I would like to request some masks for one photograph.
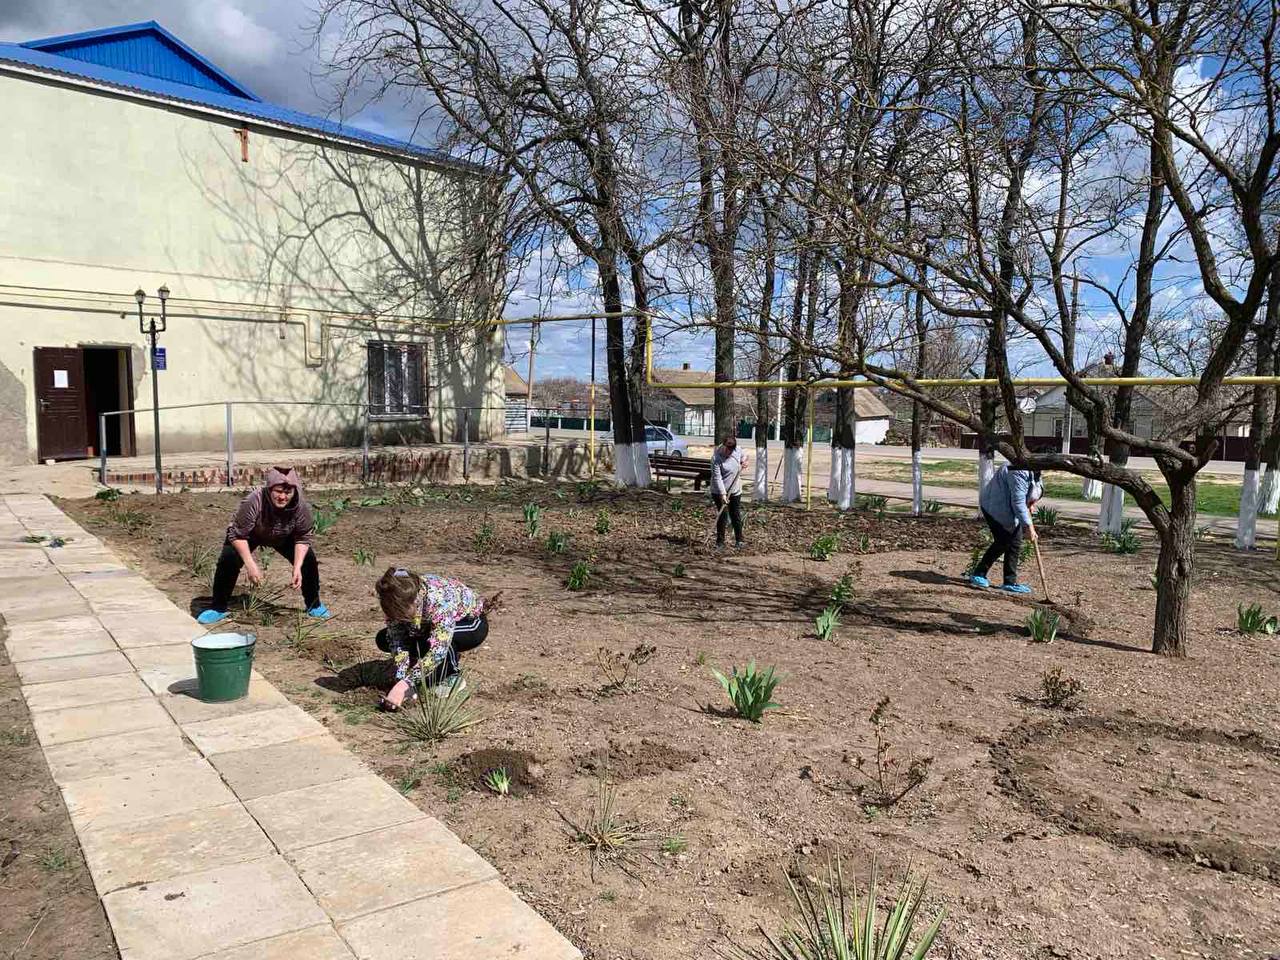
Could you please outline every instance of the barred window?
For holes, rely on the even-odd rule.
[[[368,399],[371,416],[427,416],[427,396],[425,370],[425,352],[422,344],[370,341],[368,345]]]

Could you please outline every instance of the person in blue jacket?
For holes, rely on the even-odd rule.
[[[991,586],[986,574],[997,559],[1003,556],[1003,582],[999,589],[1012,593],[1023,594],[1030,593],[1032,589],[1018,582],[1017,576],[1023,537],[1036,541],[1037,535],[1030,511],[1044,494],[1039,471],[1012,468],[1005,464],[997,470],[980,495],[980,508],[992,534],[993,542],[970,572],[969,583],[975,587],[986,588]]]

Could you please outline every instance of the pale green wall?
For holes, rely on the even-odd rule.
[[[0,459],[35,458],[33,347],[112,344],[143,347],[131,294],[139,286],[149,293],[148,309],[159,307],[154,293],[163,283],[171,289],[171,311],[201,318],[173,317],[161,342],[168,350],[168,370],[160,372],[161,405],[251,399],[364,402],[366,340],[428,339],[433,422],[439,426],[437,372],[444,361],[443,405],[502,406],[501,334],[464,325],[485,317],[489,299],[460,284],[454,251],[469,236],[462,192],[475,186],[471,176],[250,127],[250,162],[242,163],[234,123],[57,85],[0,75],[7,148],[0,152],[0,285],[0,361]],[[238,448],[323,444],[341,439],[342,428],[356,423],[354,412],[238,407],[236,413]],[[225,434],[223,409],[166,412],[162,450],[220,449]],[[318,339],[322,310],[349,312],[356,330],[328,329],[326,360],[307,364],[303,323]],[[448,317],[465,326],[447,335],[384,319],[388,313],[417,318]],[[135,405],[150,407],[150,370],[142,350],[134,353]],[[138,453],[151,450],[150,416],[137,418]],[[483,434],[498,432],[503,417],[499,411],[484,415]],[[279,336],[278,307],[298,323]],[[52,291],[104,291],[87,301]],[[453,410],[445,412],[445,439],[453,439]]]

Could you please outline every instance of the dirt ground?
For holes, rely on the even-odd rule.
[[[757,923],[776,931],[789,908],[785,874],[817,876],[834,850],[862,880],[874,861],[892,882],[911,872],[929,878],[928,908],[947,910],[936,958],[1268,958],[1280,951],[1280,725],[1273,705],[1280,682],[1280,640],[1234,632],[1237,601],[1280,610],[1273,558],[1240,555],[1223,542],[1200,543],[1190,659],[1172,662],[1149,654],[1155,554],[1149,537],[1135,556],[1105,554],[1087,530],[1046,530],[1043,551],[1057,601],[1086,610],[1093,624],[1089,637],[1031,644],[1023,629],[1029,602],[965,587],[959,578],[979,530],[973,519],[748,507],[748,550],[717,555],[709,547],[710,515],[703,497],[505,484],[486,488],[435,488],[388,504],[373,490],[319,503],[337,522],[317,538],[326,601],[339,617],[321,628],[298,629],[298,596],[241,613],[259,636],[259,669],[423,808],[440,816],[593,960],[703,958],[731,942],[758,944]],[[486,595],[504,592],[488,642],[462,660],[484,722],[434,747],[406,744],[374,706],[386,670],[370,639],[379,622],[372,582],[392,562],[460,577]],[[64,505],[183,604],[201,596],[235,496],[189,494]],[[620,809],[654,839],[623,861],[596,864],[565,822],[587,819],[604,776],[616,785]],[[774,710],[758,725],[725,715],[723,692],[709,672],[753,659],[782,673]],[[871,713],[883,697],[892,776],[916,762],[928,776],[895,807],[878,807],[865,774],[876,766]],[[832,641],[816,639],[813,620],[846,570],[855,592]],[[1085,685],[1076,710],[1048,709],[1042,701],[1041,676],[1054,667]],[[599,658],[632,652],[641,643],[657,648],[620,688],[609,689]],[[807,558],[814,538],[838,531],[840,547],[825,563]],[[512,795],[498,797],[481,782],[498,765],[513,773]],[[586,557],[593,569],[587,590],[566,590],[569,570]],[[529,501],[542,506],[539,536],[528,537],[521,509]],[[552,531],[569,534],[563,553],[547,547]],[[282,584],[286,563],[276,558],[267,578]]]
[[[106,960],[118,957],[110,928],[99,902],[60,794],[53,781],[35,737],[15,673],[0,645],[0,906],[0,956],[8,960]]]

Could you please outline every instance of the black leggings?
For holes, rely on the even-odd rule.
[[[743,541],[741,507],[741,494],[733,494],[728,497],[728,509],[719,510],[725,506],[725,497],[719,493],[712,493],[713,502],[719,511],[716,526],[717,543],[723,545],[726,539],[727,525],[731,520],[736,540],[739,544]]]
[[[459,620],[455,626],[449,655],[426,679],[427,685],[433,685],[456,674],[458,670],[458,654],[474,649],[483,643],[487,636],[489,627],[485,614]],[[383,652],[392,653],[388,631],[394,629],[402,630],[407,634],[402,641],[402,645],[409,653],[411,666],[419,661],[430,650],[427,635],[413,630],[406,624],[380,629],[375,638],[376,645]]]
[[[225,612],[244,562],[229,539],[224,545],[219,557],[213,582],[211,609],[220,612]],[[317,561],[313,547],[309,546],[302,564],[302,593],[306,609],[311,610],[320,605],[320,585]],[[289,542],[272,548],[292,564],[294,557],[295,543]],[[259,545],[250,542],[250,551],[256,550]]]
[[[971,574],[985,577],[997,558],[1003,555],[1003,584],[1010,585],[1017,583],[1018,567],[1022,545],[1023,531],[1020,524],[1016,524],[1012,532],[1004,527],[984,510],[983,515],[992,533],[993,541],[973,570]]]

